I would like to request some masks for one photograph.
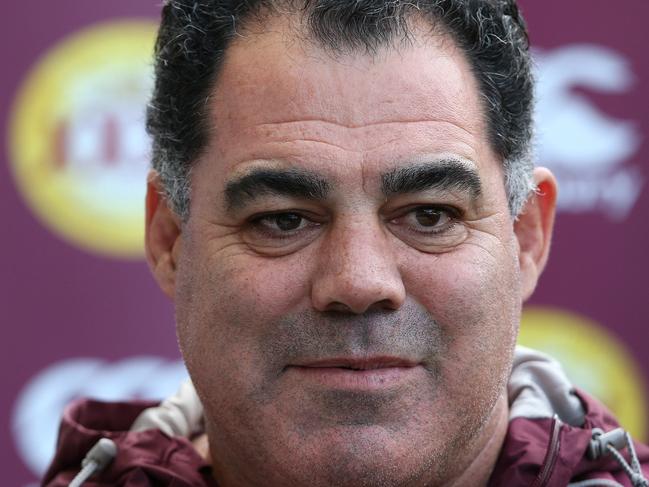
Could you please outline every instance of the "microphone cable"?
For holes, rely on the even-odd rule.
[[[68,487],[81,487],[89,477],[105,468],[115,457],[117,453],[117,448],[115,444],[112,440],[106,438],[102,438],[93,446],[83,459],[81,464],[82,468],[77,475],[73,478]]]

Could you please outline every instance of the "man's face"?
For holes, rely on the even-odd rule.
[[[312,45],[296,40],[280,21],[264,32],[237,38],[231,46],[211,98],[211,140],[192,173],[191,213],[176,247],[175,297],[180,345],[189,370],[204,405],[216,477],[228,482],[288,485],[386,485],[448,478],[456,453],[476,450],[501,409],[520,312],[521,292],[518,246],[507,205],[500,160],[489,145],[477,84],[461,52],[446,37],[418,37],[407,48],[385,48],[372,57],[361,53],[332,57]]]

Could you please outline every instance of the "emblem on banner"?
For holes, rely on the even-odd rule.
[[[187,377],[186,370],[182,361],[170,361],[157,357],[138,356],[127,358],[118,362],[110,363],[97,358],[71,358],[51,365],[34,376],[24,387],[16,401],[13,414],[12,423],[16,448],[25,463],[37,477],[42,477],[54,454],[58,429],[64,407],[72,400],[80,396],[89,397],[105,401],[115,401],[133,398],[159,400],[174,393]]]
[[[551,51],[536,51],[535,56],[539,66],[537,119],[539,140],[539,164],[547,166],[557,175],[560,187],[558,206],[560,211],[571,213],[599,212],[616,221],[625,220],[639,198],[644,182],[640,169],[626,164],[639,150],[642,140],[638,129],[632,121],[616,119],[597,106],[583,90],[594,93],[623,94],[632,88],[634,75],[629,61],[621,54],[603,46],[585,44],[563,46]]]
[[[11,163],[18,187],[29,206],[44,224],[63,239],[89,251],[120,258],[137,258],[143,254],[143,203],[148,162],[149,142],[145,130],[145,109],[152,85],[152,56],[156,25],[152,22],[132,20],[98,24],[71,35],[45,53],[29,74],[18,93],[11,119],[10,134]]]

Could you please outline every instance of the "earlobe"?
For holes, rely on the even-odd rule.
[[[537,190],[530,197],[514,225],[514,229],[519,245],[519,261],[521,273],[522,295],[524,300],[528,299],[535,289],[538,279],[544,268],[548,257],[553,229],[556,206],[557,190],[556,180],[552,173],[546,168],[535,168],[534,173],[534,180]]]
[[[181,231],[180,220],[168,206],[158,175],[155,171],[150,171],[147,181],[145,230],[145,245],[147,262],[156,280],[161,288],[173,300],[175,288],[176,262],[178,251],[181,241],[180,237]]]

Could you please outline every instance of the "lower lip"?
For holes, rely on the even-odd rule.
[[[418,366],[398,367],[388,367],[375,369],[357,370],[338,367],[313,367],[291,366],[285,372],[297,375],[300,379],[318,384],[326,387],[335,389],[368,391],[386,389],[395,387],[411,379],[422,367]]]

